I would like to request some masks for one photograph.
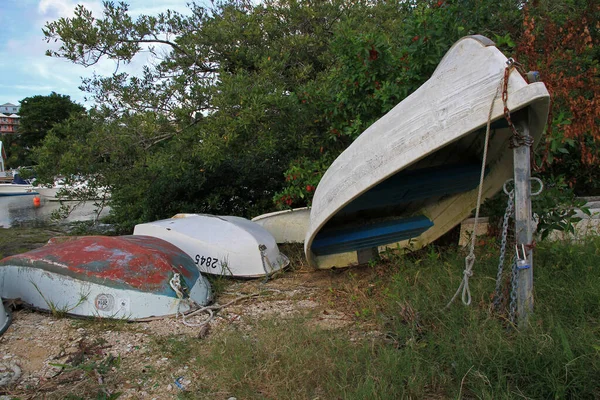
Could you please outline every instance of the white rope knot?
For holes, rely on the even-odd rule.
[[[470,291],[469,286],[469,279],[473,274],[472,268],[475,261],[475,257],[473,253],[470,253],[465,259],[465,268],[463,272],[463,278],[459,287],[454,295],[451,299],[446,306],[447,309],[454,301],[458,296],[461,292],[461,299],[464,305],[470,305],[472,300]]]
[[[469,287],[469,278],[474,275],[472,270],[475,260],[475,256],[472,251],[465,259],[465,269],[463,272],[463,280],[460,285],[457,294],[462,289],[462,294],[461,299],[464,305],[471,305],[471,295]]]
[[[169,282],[169,283],[171,287],[175,292],[178,299],[180,299],[180,300],[184,298],[184,295],[181,287],[181,283],[180,276],[178,273],[174,273],[174,275]]]

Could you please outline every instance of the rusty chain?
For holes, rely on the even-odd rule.
[[[520,73],[524,73],[523,66],[512,58],[509,58],[506,63],[507,65],[505,69],[502,88],[502,99],[504,107],[504,116],[513,134],[510,139],[509,147],[514,148],[522,146],[532,146],[534,142],[532,137],[523,135],[518,131],[511,118],[510,111],[507,104],[508,100],[508,84],[510,73],[516,68]]]

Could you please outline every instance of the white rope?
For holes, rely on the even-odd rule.
[[[179,306],[177,312],[177,316],[181,315],[183,324],[189,327],[202,327],[207,324],[214,319],[215,313],[224,308],[239,301],[253,297],[259,296],[261,293],[255,293],[249,295],[241,296],[223,305],[214,305],[202,307],[186,314],[186,313],[179,311]],[[200,323],[195,324],[187,321],[186,319],[203,312],[205,312],[209,314],[205,320]]]
[[[178,273],[174,273],[174,276],[170,279],[169,283],[171,288],[175,291],[176,295],[180,300],[184,298],[184,295],[181,287],[181,283],[180,274]]]
[[[471,240],[469,253],[465,259],[465,268],[463,272],[463,278],[456,292],[446,306],[447,309],[455,300],[462,291],[461,297],[463,304],[470,305],[472,300],[469,285],[469,279],[473,274],[472,270],[476,258],[474,253],[477,231],[477,227],[482,197],[483,187],[483,183],[485,175],[485,168],[487,160],[488,147],[491,128],[491,121],[495,102],[502,87],[504,82],[504,74],[492,100],[488,115],[482,163],[479,185],[475,218]]]

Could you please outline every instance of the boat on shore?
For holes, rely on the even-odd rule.
[[[289,259],[280,252],[273,236],[261,226],[244,218],[232,216],[219,216],[200,214],[178,214],[172,218],[163,220],[136,225],[134,229],[134,235],[144,235],[160,238],[176,246],[192,258],[198,268],[202,273],[243,278],[256,278],[270,275],[289,265]]]
[[[197,305],[202,306],[208,304],[212,299],[210,284],[200,273],[191,259],[174,246],[158,238],[139,236],[108,237],[104,236],[85,236],[56,238],[50,240],[44,247],[0,260],[0,293],[3,299],[20,301],[34,308],[66,315],[133,320],[141,320],[168,316],[189,311]]]
[[[29,181],[21,178],[18,173],[18,170],[5,170],[5,163],[6,155],[2,141],[0,141],[0,196],[15,196],[37,194],[34,188]]]
[[[507,68],[507,58],[497,49],[492,41],[482,36],[468,36],[457,41],[446,54],[429,80],[366,130],[332,163],[317,187],[312,203],[309,226],[305,238],[305,254],[310,265],[321,268],[340,267],[367,262],[378,249],[398,246],[416,249],[425,246],[455,227],[470,214],[476,205],[488,119],[491,129],[482,191],[484,199],[494,195],[513,174],[513,150],[509,147],[514,133],[504,117],[504,104],[499,88]],[[546,123],[549,106],[549,94],[542,82],[529,83],[515,70],[511,70],[506,87],[507,105],[512,117],[537,145]]]
[[[13,196],[34,195],[38,193],[34,187],[27,181],[22,179],[16,174],[13,176],[10,174],[4,176],[8,179],[0,179],[0,196]]]
[[[277,243],[303,243],[308,229],[308,225],[310,218],[310,208],[305,207],[293,209],[273,212],[254,217],[252,221],[260,225],[272,235]]]

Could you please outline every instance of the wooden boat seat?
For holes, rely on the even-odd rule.
[[[433,222],[424,216],[418,216],[416,217],[404,218],[396,220],[382,222],[349,228],[341,228],[324,231],[319,232],[312,244],[312,251],[317,255],[321,255],[334,254],[370,248],[397,242],[418,236],[429,228],[433,226]]]
[[[446,165],[407,171],[403,171],[391,177],[364,193],[349,204],[340,211],[340,215],[353,213],[358,211],[374,209],[402,204],[424,199],[434,199],[475,189],[478,185],[481,171],[481,165],[473,164],[463,164],[459,165]]]

